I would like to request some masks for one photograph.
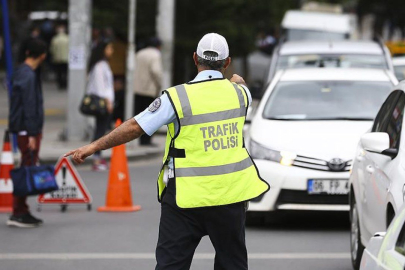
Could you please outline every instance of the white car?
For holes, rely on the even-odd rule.
[[[271,186],[270,191],[250,202],[248,217],[248,224],[257,218],[260,219],[268,213],[277,210],[312,210],[349,211],[348,196],[349,188],[348,184],[349,172],[356,145],[360,137],[370,128],[372,121],[383,101],[388,95],[391,88],[397,81],[394,75],[384,70],[370,69],[329,69],[291,69],[278,72],[265,93],[253,118],[251,125],[246,134],[246,145],[261,175]]]
[[[402,209],[392,222],[386,233],[384,232],[378,232],[372,238],[364,251],[360,265],[360,270],[401,270],[405,269],[405,207],[402,207]]]
[[[281,25],[287,40],[338,40],[349,39],[353,34],[355,30],[355,21],[354,17],[348,14],[337,14],[321,12],[294,10],[290,10],[285,13]]]
[[[405,101],[405,80],[396,86],[381,107],[375,119],[371,129],[365,134],[361,138],[354,157],[352,172],[350,176],[350,196],[351,218],[351,246],[352,262],[355,269],[358,269],[360,263],[362,251],[368,243],[370,239],[376,232],[385,231],[404,201],[405,191],[405,139],[401,136],[402,130]]]
[[[390,53],[387,47],[382,43],[374,41],[359,41],[348,40],[344,41],[289,41],[281,44],[275,48],[270,65],[266,74],[265,82],[270,82],[276,72],[281,69],[298,68],[330,67],[351,68],[367,68],[386,69],[393,72],[394,70]]]
[[[393,62],[394,70],[396,76],[399,81],[405,80],[405,56],[401,56],[399,57],[394,57],[392,61]]]

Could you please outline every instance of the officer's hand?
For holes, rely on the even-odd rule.
[[[232,78],[230,80],[231,82],[244,85],[246,86],[246,83],[242,77],[237,74],[233,74]]]
[[[92,144],[88,144],[90,145],[87,145],[71,151],[65,154],[64,157],[72,156],[73,161],[79,164],[83,163],[85,159],[86,158],[91,155],[94,154],[95,150],[94,146]]]

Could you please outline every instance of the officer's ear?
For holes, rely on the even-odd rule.
[[[198,66],[199,62],[198,64],[198,60],[196,52],[194,52],[193,55],[193,59],[196,66]]]
[[[231,57],[230,57],[226,58],[226,60],[223,69],[224,67],[224,70],[228,68],[231,62]]]

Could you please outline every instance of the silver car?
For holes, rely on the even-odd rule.
[[[379,232],[374,235],[363,254],[360,266],[360,270],[403,270],[405,266],[405,205],[392,222],[386,233],[384,232]]]
[[[405,56],[401,56],[399,57],[395,57],[393,58],[393,62],[395,74],[398,80],[400,81],[405,80]]]
[[[390,53],[386,46],[380,42],[372,41],[361,41],[344,40],[340,41],[288,41],[277,46],[274,51],[265,82],[267,83],[271,81],[277,71],[282,69],[297,68],[341,67],[342,68],[367,68],[382,69],[394,71]]]

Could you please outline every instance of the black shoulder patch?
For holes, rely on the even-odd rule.
[[[153,113],[154,112],[161,106],[161,100],[159,96],[158,98],[157,98],[149,105],[148,110]]]

